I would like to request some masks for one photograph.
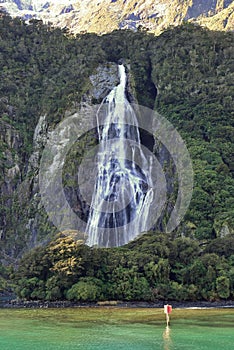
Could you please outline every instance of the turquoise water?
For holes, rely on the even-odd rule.
[[[175,350],[230,350],[234,348],[234,310],[230,309],[210,310],[173,310],[170,328],[166,328],[163,310],[155,309],[145,309],[89,308],[78,308],[76,309],[57,309],[21,310],[0,309],[0,350],[73,350],[77,349],[86,350]]]

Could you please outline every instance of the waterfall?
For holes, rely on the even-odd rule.
[[[141,233],[147,230],[147,222],[153,197],[153,187],[150,169],[152,165],[152,160],[147,157],[141,144],[140,135],[136,114],[129,102],[125,93],[127,78],[124,65],[119,65],[119,74],[120,82],[108,95],[102,102],[97,114],[97,129],[99,140],[99,148],[96,156],[97,170],[95,187],[93,193],[86,230],[88,237],[87,245],[94,246],[107,247],[124,245],[136,237]]]

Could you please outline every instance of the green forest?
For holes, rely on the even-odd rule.
[[[136,240],[123,247],[117,248],[91,248],[78,241],[74,241],[71,237],[60,235],[52,242],[44,247],[40,247],[26,254],[21,261],[18,269],[10,275],[16,285],[15,290],[19,298],[30,300],[47,300],[51,301],[67,299],[73,301],[96,301],[100,300],[147,301],[169,300],[184,301],[190,301],[203,300],[212,301],[234,297],[234,236],[218,238],[207,243],[205,247],[197,241],[187,238],[178,238],[174,239],[167,235],[153,232],[144,235]]]
[[[234,295],[234,234],[233,229],[234,207],[233,151],[234,129],[234,33],[215,32],[186,22],[181,26],[168,29],[158,37],[141,29],[135,32],[128,30],[119,30],[100,36],[90,33],[72,36],[65,30],[55,29],[37,20],[32,20],[27,24],[19,18],[14,19],[2,13],[0,17],[0,184],[0,291],[13,290],[19,298],[25,299],[90,301],[105,300],[209,300],[232,299]],[[33,135],[40,116],[46,115],[50,131],[70,112],[74,111],[89,87],[89,78],[101,63],[116,62],[122,59],[130,66],[130,77],[135,96],[139,104],[154,109],[168,119],[179,132],[185,141],[192,159],[194,174],[194,189],[191,203],[184,219],[175,231],[170,234],[157,230],[147,233],[124,247],[105,249],[91,248],[58,232],[49,221],[36,193],[38,169],[29,169],[29,160],[33,150]],[[33,249],[30,221],[37,218],[33,228],[42,244]],[[12,170],[16,166],[19,171],[9,179]],[[50,242],[45,239],[49,234],[52,238]]]

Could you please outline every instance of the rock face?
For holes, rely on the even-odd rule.
[[[74,114],[67,111],[67,117],[50,133],[48,142],[41,159],[40,174],[40,192],[42,200],[50,219],[60,231],[80,229],[81,234],[77,233],[77,238],[84,239],[84,235],[87,218],[88,208],[86,203],[87,189],[93,190],[93,185],[89,182],[95,179],[92,172],[93,167],[86,163],[84,153],[87,154],[97,141],[96,120],[96,112],[100,103],[119,82],[117,64],[113,63],[108,63],[99,66],[89,78],[89,82],[87,85],[87,90],[83,95],[81,102]],[[82,173],[82,164],[85,164],[84,172]],[[82,188],[86,189],[84,194]]]
[[[1,192],[0,202],[1,208],[12,207],[12,198],[13,194],[21,180],[22,169],[20,160],[19,155],[22,144],[22,140],[20,136],[18,131],[16,131],[14,127],[8,124],[7,120],[1,119],[0,122],[0,194]],[[7,217],[6,209],[1,210],[0,223],[0,240],[5,238],[5,234],[4,229],[3,229],[6,225],[6,215]],[[0,103],[5,103],[9,110],[12,106],[8,106],[7,102],[2,99]]]
[[[179,25],[185,20],[194,21],[211,29],[216,30],[234,30],[234,2],[230,0],[192,0],[186,1],[172,0],[147,0],[143,1],[127,0],[102,0],[98,1],[92,0],[84,0],[80,1],[74,0],[54,0],[48,1],[42,0],[38,1],[34,0],[13,0],[9,1],[1,0],[0,6],[7,11],[13,16],[20,16],[26,19],[34,18],[41,19],[45,22],[49,22],[56,26],[67,28],[73,33],[88,32],[104,33],[121,28],[127,28],[135,30],[140,26],[158,34],[171,25]]]
[[[0,101],[2,108],[8,112],[4,118],[0,119],[0,204],[2,208],[0,218],[0,262],[9,261],[9,258],[14,264],[14,259],[20,257],[24,251],[29,249],[48,240],[53,233],[57,228],[53,227],[53,219],[50,224],[41,199],[41,191],[39,180],[42,153],[48,140],[58,140],[60,141],[50,147],[54,147],[55,153],[51,167],[47,169],[48,177],[51,177],[59,165],[58,162],[61,157],[61,153],[69,140],[67,136],[72,124],[68,123],[67,128],[54,129],[48,121],[46,115],[39,116],[37,124],[34,131],[32,149],[30,157],[25,161],[21,153],[21,149],[23,142],[18,131],[6,121],[14,111],[14,108],[8,104],[8,100],[3,98]],[[98,67],[89,78],[86,89],[80,102],[74,109],[65,111],[65,117],[76,120],[77,130],[81,133],[89,129],[89,125],[92,125],[92,120],[95,116],[93,113],[93,103],[99,103],[119,82],[117,64],[111,63],[106,63]],[[73,188],[68,194],[71,205],[72,203],[72,197],[78,195]],[[86,208],[80,203],[81,208],[85,216]],[[3,245],[3,249],[1,249],[1,241]],[[56,201],[56,193],[54,197]]]
[[[193,0],[188,8],[187,14],[186,15],[186,19],[194,18],[198,18],[198,17],[203,15],[209,17],[223,10],[229,6],[234,1],[230,0],[209,0],[205,1],[197,0]]]
[[[104,66],[99,66],[96,73],[90,77],[90,80],[92,84],[91,91],[90,89],[91,96],[97,100],[103,99],[113,88],[113,87],[117,85],[119,81],[117,67],[118,66],[111,64]]]

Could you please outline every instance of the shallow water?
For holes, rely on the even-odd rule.
[[[182,350],[231,350],[234,346],[234,309],[207,309],[203,310],[177,309],[172,311],[170,328],[165,328],[165,318],[162,309],[78,308],[72,309],[36,309],[32,310],[24,309],[15,310],[9,309],[0,309],[0,349],[9,350],[73,350],[77,349],[86,350]]]

